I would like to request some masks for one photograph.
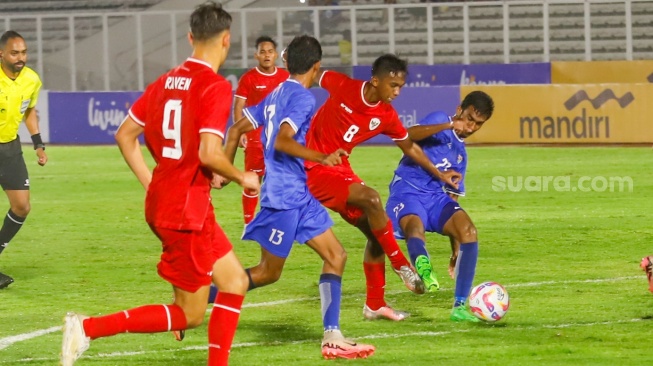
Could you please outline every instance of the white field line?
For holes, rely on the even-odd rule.
[[[191,346],[182,348],[159,350],[123,352],[101,353],[94,355],[86,355],[82,358],[89,359],[105,359],[146,355],[164,353],[170,353],[184,351],[201,351],[206,352],[208,346]],[[357,337],[357,339],[381,339],[405,337],[434,337],[445,336],[453,334],[470,332],[469,329],[451,331],[429,332],[424,331],[396,334],[383,333]],[[627,320],[610,321],[589,323],[574,323],[554,325],[545,325],[538,327],[534,326],[522,327],[511,327],[511,329],[518,330],[535,330],[543,328],[551,329],[575,327],[588,327],[600,325],[608,325],[634,323],[643,319],[631,319]],[[286,342],[250,342],[233,344],[231,348],[240,348],[266,346],[277,346],[292,345],[310,343],[318,343],[320,340],[312,339]],[[59,358],[24,358],[19,360],[7,361],[0,361],[0,364],[12,364],[20,362],[49,361],[56,362]]]
[[[641,279],[642,276],[628,276],[602,279],[575,280],[563,281],[550,281],[523,283],[521,284],[506,285],[507,288],[530,287],[545,285],[559,285],[585,283],[591,283],[614,282],[636,279]],[[0,351],[7,348],[16,343],[52,333],[60,330],[61,326],[49,328],[7,337],[0,339]],[[320,297],[308,297],[304,298],[299,298],[248,304],[244,304],[242,308],[257,307],[262,307],[273,306],[297,302],[310,301],[317,301]],[[364,296],[364,294],[355,294],[344,296],[343,298]],[[405,292],[404,289],[400,291],[389,291],[385,294],[393,294]],[[442,288],[443,291],[452,290],[451,288]],[[5,363],[0,361],[0,364]]]
[[[553,281],[533,282],[509,285],[505,285],[506,288],[535,287],[545,285],[563,285],[567,284],[590,283],[615,282],[636,279],[640,279],[644,276],[627,276],[625,277],[621,277],[601,279],[576,280],[562,281]],[[287,299],[268,302],[245,304],[244,303],[243,308],[273,306],[297,302],[310,301],[318,301],[320,297],[307,297],[305,298]],[[364,296],[364,294],[351,294],[342,296],[342,298],[359,297]],[[404,290],[397,290],[393,291],[387,291],[386,294],[397,294],[407,292]],[[439,292],[446,291],[453,291],[453,288],[442,287]],[[209,308],[207,312],[212,311]]]
[[[13,344],[19,342],[24,341],[61,330],[63,326],[50,327],[52,328],[43,329],[27,333],[20,334],[15,336],[11,336],[0,339],[0,350],[7,348]]]

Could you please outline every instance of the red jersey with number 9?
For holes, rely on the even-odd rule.
[[[164,74],[146,88],[143,94],[130,109],[129,114],[136,122],[144,127],[145,142],[156,163],[147,193],[145,204],[146,221],[153,226],[177,230],[201,230],[208,212],[212,209],[210,191],[211,171],[201,166],[199,156],[200,133],[213,133],[223,139],[230,112],[232,93],[230,83],[211,69],[210,64],[200,60],[189,58],[181,65]]]
[[[382,102],[371,104],[365,100],[363,94],[365,81],[351,79],[346,75],[332,71],[325,71],[320,79],[320,85],[329,92],[329,97],[313,118],[307,136],[307,147],[329,155],[341,147],[349,153],[359,144],[377,135],[382,134],[389,136],[392,140],[403,140],[408,137],[408,133],[391,104]],[[320,163],[306,161],[305,166],[309,168]],[[349,165],[348,159],[343,159],[343,164]]]

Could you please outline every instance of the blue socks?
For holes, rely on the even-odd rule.
[[[464,305],[468,296],[469,296],[473,283],[478,255],[478,242],[473,242],[469,243],[461,243],[460,247],[456,272],[455,298],[454,307]]]
[[[428,253],[425,246],[425,242],[419,238],[412,237],[407,239],[406,243],[408,251],[412,264],[415,265],[416,258],[420,255],[424,255],[428,257]]]
[[[339,329],[339,322],[341,299],[341,277],[334,274],[324,273],[320,275],[319,285],[319,289],[321,301],[321,308],[324,330],[330,330]]]
[[[211,284],[209,296],[208,301],[208,303],[214,303],[218,292],[218,288],[213,284]]]

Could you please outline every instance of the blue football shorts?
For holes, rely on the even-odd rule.
[[[390,185],[390,195],[386,203],[386,211],[393,225],[395,237],[399,239],[405,238],[398,221],[406,215],[417,215],[421,220],[427,232],[435,232],[442,234],[443,227],[456,211],[462,210],[458,202],[453,199],[445,192],[438,192],[420,191],[403,180],[395,178]]]
[[[256,241],[269,252],[278,257],[287,258],[295,241],[303,244],[328,230],[334,224],[326,209],[312,196],[307,204],[293,209],[285,210],[279,210],[263,206],[255,217],[247,226],[241,239]]]

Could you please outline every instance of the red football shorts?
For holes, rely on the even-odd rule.
[[[244,150],[244,165],[246,171],[253,171],[259,176],[263,176],[265,172],[265,168],[263,146],[261,140],[261,136],[262,126],[254,130],[246,133],[247,140],[247,144]]]
[[[354,173],[350,166],[342,166],[328,167],[321,165],[318,165],[306,170],[307,176],[307,183],[310,193],[326,207],[338,213],[350,224],[355,225],[360,217],[364,214],[360,208],[347,204],[347,199],[349,195],[349,188],[351,184],[358,183],[364,184],[362,180]]]
[[[214,263],[233,249],[232,245],[221,228],[215,220],[215,216],[212,211],[207,216],[202,231],[182,231],[150,226],[152,230],[162,242],[163,253],[157,266],[159,275],[174,286],[189,292],[196,292],[200,287],[210,285],[212,281],[212,274]]]

